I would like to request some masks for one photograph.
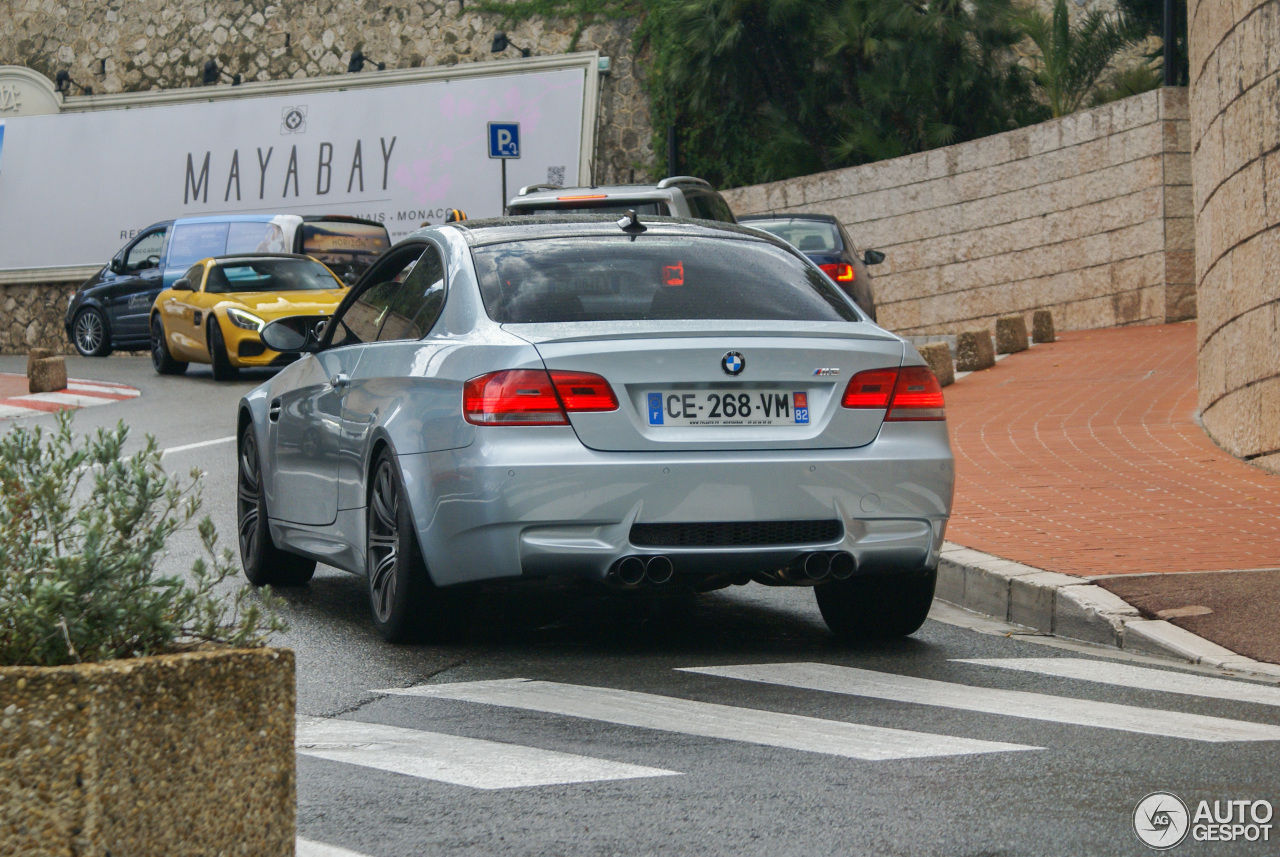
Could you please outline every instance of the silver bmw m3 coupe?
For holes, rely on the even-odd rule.
[[[555,577],[628,591],[661,587],[706,591],[738,584],[811,587],[829,628],[846,639],[898,636],[918,630],[929,609],[955,481],[942,390],[913,347],[875,325],[809,259],[773,236],[731,225],[630,215],[470,221],[421,230],[383,254],[325,323],[311,317],[277,320],[262,331],[266,346],[300,358],[240,401],[238,423],[238,540],[245,573],[253,584],[301,585],[320,562],[366,577],[376,627],[390,641],[442,637],[458,630],[457,597],[482,582]]]

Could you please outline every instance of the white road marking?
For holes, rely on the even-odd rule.
[[[958,662],[1074,679],[1124,687],[1276,706],[1280,706],[1280,687],[1108,662],[1073,658],[1005,658],[1001,659],[953,659]]]
[[[219,438],[168,448],[161,451],[161,457],[192,450],[236,441],[236,435]]]
[[[818,663],[793,663],[697,668],[687,668],[682,671],[828,692],[1068,724],[1211,742],[1250,741],[1280,741],[1280,726],[1019,691],[986,688]]]
[[[296,844],[296,857],[368,857],[363,854],[339,847],[303,839],[297,837]]]
[[[622,690],[517,679],[430,685],[378,691],[386,694],[451,699],[590,719],[623,725],[872,761],[1042,749],[1032,746],[952,737],[758,710]]]
[[[484,790],[680,775],[678,772],[517,745],[369,723],[326,718],[298,717],[296,747],[300,754]]]

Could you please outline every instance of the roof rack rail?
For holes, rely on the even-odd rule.
[[[681,183],[691,183],[700,185],[710,189],[714,189],[710,182],[700,178],[691,176],[673,176],[662,179],[657,185],[660,190]]]
[[[542,183],[521,187],[518,193],[520,197],[536,191],[547,190],[554,190],[563,189],[562,185],[546,183]]]

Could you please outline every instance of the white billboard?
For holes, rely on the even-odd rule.
[[[193,100],[194,93],[183,91],[181,102],[126,108],[116,107],[6,119],[0,165],[0,272],[103,265],[133,233],[154,222],[178,217],[228,213],[350,214],[384,222],[394,240],[428,221],[440,223],[447,208],[462,208],[472,217],[497,216],[502,208],[502,163],[489,159],[488,123],[520,123],[520,158],[507,163],[508,196],[523,185],[547,182],[573,184],[584,178],[594,127],[595,68],[579,54],[576,61],[495,72],[496,63],[419,73],[428,79],[374,86],[371,75],[330,81],[329,86],[358,84],[358,88],[322,90],[314,79],[298,90],[280,94],[281,85],[247,85],[238,92],[220,86],[217,100]],[[124,97],[85,100],[118,104]],[[413,72],[386,72],[401,79]]]

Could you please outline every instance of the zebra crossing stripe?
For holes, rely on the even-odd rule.
[[[343,848],[300,838],[296,838],[296,848],[295,853],[296,857],[368,857],[366,855]]]
[[[1275,706],[1280,706],[1280,687],[1116,663],[1074,658],[1005,658],[1001,659],[954,659],[955,662],[1027,672],[1131,688]]]
[[[1044,721],[1209,742],[1254,741],[1280,741],[1280,727],[1260,723],[1018,691],[986,688],[818,663],[773,664],[691,668],[682,671],[769,684]]]
[[[676,775],[680,772],[646,767],[530,747],[377,724],[327,718],[299,717],[296,726],[296,749],[301,754],[436,781],[487,790]]]
[[[909,759],[1039,749],[1033,746],[962,738],[850,723],[615,689],[517,679],[417,686],[377,691],[384,694],[457,700],[582,718],[629,726],[867,760]]]

